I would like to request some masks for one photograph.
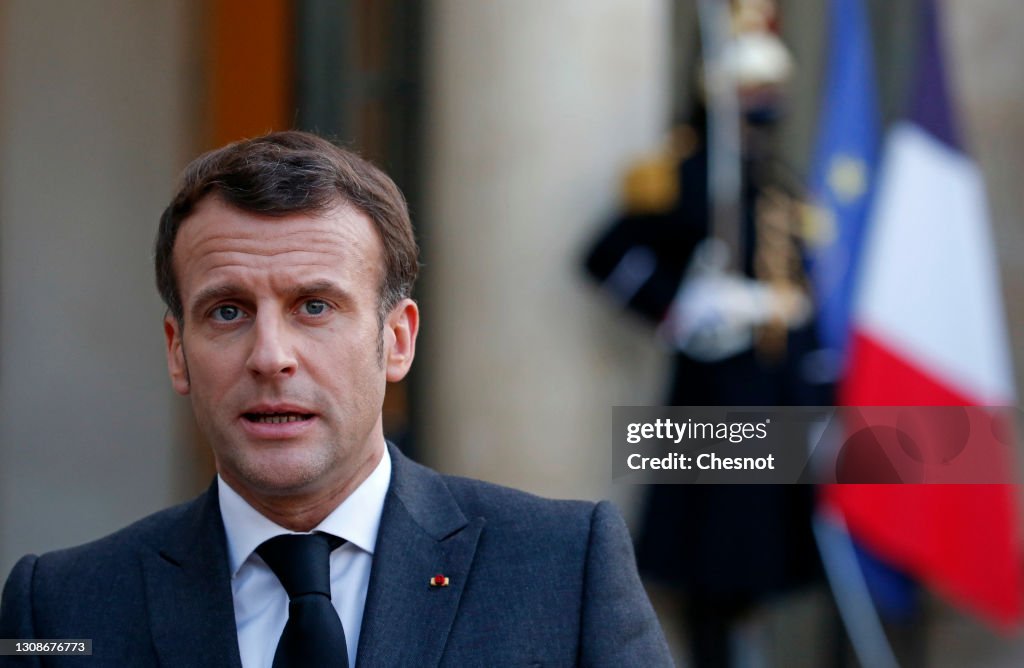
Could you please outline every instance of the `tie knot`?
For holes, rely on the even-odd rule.
[[[286,534],[274,537],[261,544],[256,551],[275,574],[291,599],[307,594],[321,594],[331,598],[329,556],[331,551],[342,544],[345,540],[318,532],[310,534]]]

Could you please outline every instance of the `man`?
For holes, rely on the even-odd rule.
[[[218,476],[206,494],[191,502],[156,514],[93,544],[20,560],[3,588],[0,638],[93,639],[93,658],[19,657],[19,665],[161,666],[339,666],[672,665],[661,632],[640,584],[626,528],[609,503],[555,502],[475,481],[442,476],[405,458],[383,437],[381,411],[386,383],[402,380],[413,362],[420,313],[410,296],[417,271],[417,249],[403,197],[389,178],[370,164],[314,135],[286,132],[236,143],[201,156],[186,168],[180,188],[161,220],[156,246],[157,284],[168,308],[164,323],[170,378],[175,391],[190,398],[198,424],[213,448]]]

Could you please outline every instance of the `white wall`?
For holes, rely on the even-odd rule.
[[[151,247],[159,215],[171,192],[174,177],[193,148],[190,139],[192,53],[186,31],[187,3],[122,0],[61,1],[5,0],[0,15],[0,374],[0,571],[4,577],[19,555],[72,545],[106,533],[173,501],[179,480],[173,446],[176,404],[172,401],[162,355],[161,306],[153,285]]]

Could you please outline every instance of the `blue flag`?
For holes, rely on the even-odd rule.
[[[811,248],[810,269],[818,310],[818,325],[822,345],[834,353],[842,371],[846,370],[856,281],[880,157],[881,133],[869,21],[863,0],[830,0],[828,61],[816,151],[810,181],[811,192],[820,213],[817,241]],[[851,545],[871,599],[882,616],[889,620],[907,620],[916,608],[915,587],[910,579],[876,557],[855,541]]]
[[[880,129],[869,23],[862,0],[830,0],[829,39],[830,49],[819,128],[819,137],[810,180],[811,192],[820,211],[819,224],[810,255],[810,273],[814,284],[821,340],[824,347],[833,351],[845,367],[853,284],[874,183],[880,143]]]

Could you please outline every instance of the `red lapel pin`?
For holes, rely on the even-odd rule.
[[[430,587],[445,587],[449,586],[449,578],[442,574],[438,574],[429,579],[429,583]]]

